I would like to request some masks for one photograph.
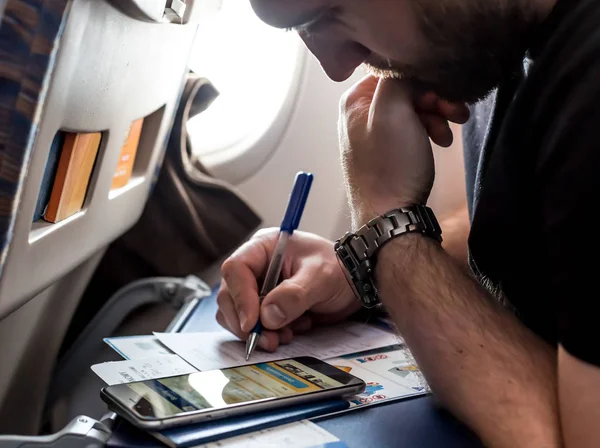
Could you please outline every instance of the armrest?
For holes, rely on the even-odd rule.
[[[211,295],[211,289],[202,281],[193,275],[183,278],[159,277],[140,280],[127,285],[113,295],[92,320],[57,364],[47,403],[48,408],[52,406],[55,402],[80,374],[94,362],[94,357],[102,347],[104,337],[111,335],[131,312],[143,306],[165,302],[170,304],[177,309],[181,309],[184,304],[194,300],[198,300]]]
[[[104,420],[100,422],[85,416],[79,416],[74,419],[63,429],[55,434],[44,436],[24,436],[12,435],[0,436],[0,448],[35,448],[39,447],[66,448],[79,448],[83,446],[93,448],[105,446],[111,434],[112,419]]]

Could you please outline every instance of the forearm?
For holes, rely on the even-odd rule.
[[[444,240],[442,245],[445,251],[455,259],[463,268],[468,269],[468,238],[470,230],[470,221],[467,203],[465,199],[463,206],[446,216],[440,218],[440,224],[444,232]]]
[[[475,431],[487,445],[497,447],[540,446],[549,447],[560,446],[560,432],[557,399],[555,351],[518,321],[512,314],[503,308],[442,249],[436,242],[420,235],[402,236],[383,247],[379,255],[376,275],[382,299],[434,392],[446,407]]]

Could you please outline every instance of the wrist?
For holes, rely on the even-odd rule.
[[[438,243],[442,242],[441,230],[433,211],[425,206],[416,205],[397,209],[393,209],[362,226],[354,233],[348,233],[337,241],[334,247],[338,260],[355,293],[365,307],[370,308],[380,305],[378,290],[374,276],[376,267],[380,264],[378,260],[380,256],[385,257],[386,247],[394,240],[414,241],[408,235],[413,233],[425,236]]]
[[[355,231],[372,220],[389,212],[392,210],[410,206],[416,204],[415,202],[411,202],[404,199],[397,199],[393,200],[389,199],[388,200],[370,201],[361,201],[361,203],[357,205],[351,205],[353,230]]]
[[[381,247],[378,253],[378,261],[377,266],[379,266],[392,259],[396,265],[399,260],[405,260],[409,263],[412,256],[417,256],[424,248],[428,241],[437,244],[439,244],[432,239],[422,233],[415,232],[411,233],[407,233],[391,240],[388,243]]]
[[[437,248],[441,250],[441,245],[433,239],[420,233],[408,233],[392,240],[388,243],[380,248],[374,274],[378,285],[386,283],[388,279],[392,278],[397,282],[406,286],[409,284],[423,264],[421,260],[427,256],[428,252]]]

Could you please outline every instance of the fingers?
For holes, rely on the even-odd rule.
[[[280,345],[285,345],[289,344],[292,340],[294,335],[293,331],[288,327],[286,327],[278,331],[273,331],[263,330],[260,337],[258,345],[261,349],[270,352],[275,352]]]
[[[259,341],[259,345],[263,350],[271,352],[275,351],[279,345],[286,345],[291,343],[295,334],[300,334],[305,333],[312,328],[312,321],[308,316],[304,316],[296,322],[277,331],[269,331],[265,330],[261,335],[261,339]]]
[[[248,333],[258,320],[259,310],[259,294],[257,280],[267,268],[269,260],[269,251],[267,247],[270,237],[266,235],[254,239],[244,245],[229,258],[223,265],[221,270],[224,284],[223,291],[224,296],[219,295],[220,300],[219,305],[226,321],[232,329],[239,328],[241,332]],[[226,300],[225,294],[229,300]]]
[[[264,328],[259,344],[264,350],[273,351],[281,344],[289,343],[294,335],[309,331],[313,325],[312,312],[345,316],[349,307],[356,301],[344,278],[333,252],[331,242],[318,237],[300,232],[295,234],[288,249],[289,260],[284,263],[282,274],[285,278],[260,304],[258,284],[269,264],[278,234],[278,230],[267,232],[261,232],[232,255],[222,266],[222,283],[217,297],[218,311],[216,317],[218,323],[241,339],[246,340],[249,333],[258,321],[259,315]],[[311,314],[306,313],[311,308]]]
[[[452,145],[453,141],[453,134],[448,122],[448,121],[438,115],[422,113],[419,116],[429,136],[434,143],[442,147],[448,147]]]
[[[230,331],[241,339],[245,338],[245,332],[241,329],[233,301],[226,283],[223,282],[217,296],[217,303],[219,310],[216,317],[219,324]]]
[[[285,280],[266,297],[261,308],[261,319],[264,326],[270,329],[279,329],[294,321],[305,313],[309,309],[311,305],[307,290],[293,278]]]
[[[289,326],[296,333],[304,333],[310,330],[314,325],[313,312],[337,315],[344,315],[347,303],[345,296],[340,296],[330,287],[340,280],[344,282],[344,278],[337,279],[335,275],[339,269],[338,264],[326,263],[319,259],[311,260],[305,259],[302,266],[295,273],[292,277],[283,281],[269,294],[265,298],[261,307],[261,321],[266,328],[273,330]],[[350,294],[350,300],[354,301],[354,296]],[[311,313],[307,314],[310,309]]]
[[[219,292],[217,300],[219,307],[216,316],[217,322],[224,328],[232,333],[243,341],[247,340],[249,332],[243,331],[240,327],[238,320],[235,317],[233,301],[227,291],[227,286],[223,285]],[[270,352],[275,351],[280,344],[289,344],[293,338],[293,333],[292,329],[287,327],[277,331],[263,330],[259,341],[259,347]]]
[[[313,327],[313,319],[309,316],[305,314],[300,317],[290,324],[290,327],[295,334],[303,334],[309,332]]]
[[[373,123],[375,119],[374,114],[377,114],[377,121],[397,120],[410,104],[410,100],[414,94],[409,83],[394,79],[387,79],[381,80],[369,75],[362,80],[346,93],[342,100],[342,110],[349,124],[354,120],[364,120],[366,115],[369,114],[369,122]],[[428,92],[418,98],[414,103],[414,107],[433,142],[442,147],[449,147],[453,141],[453,136],[448,121],[462,124],[469,120],[469,108],[464,104],[453,104],[441,99],[432,92]]]
[[[438,103],[438,110],[441,116],[446,118],[449,121],[459,124],[465,124],[469,120],[470,116],[470,112],[468,108],[465,104],[454,104],[441,100]]]
[[[342,98],[342,105],[347,104],[351,105],[359,101],[367,101],[369,105],[380,82],[380,81],[377,77],[370,75],[363,78],[345,93]]]
[[[389,92],[398,94],[411,95],[412,93],[410,83],[395,79],[380,79],[374,76],[370,75],[365,77],[344,94],[341,101],[342,107],[346,110],[366,105],[369,106],[375,97],[385,97]],[[414,103],[416,111],[420,113],[437,114],[448,121],[460,124],[466,123],[470,117],[470,111],[466,104],[456,103],[451,103],[442,99],[433,92],[428,92],[419,96]],[[394,104],[394,101],[388,101],[389,104]]]
[[[438,115],[446,120],[459,124],[463,124],[467,122],[470,117],[470,112],[468,108],[465,104],[450,103],[440,98],[432,92],[428,92],[418,98],[415,102],[416,111],[420,114],[424,113]]]
[[[360,81],[347,91],[342,97],[340,101],[341,116],[348,118],[346,120],[361,119],[368,115],[373,98],[374,95],[379,83],[379,79],[373,76],[367,76]]]
[[[259,294],[257,280],[267,268],[276,236],[276,232],[258,232],[253,239],[244,245],[231,256],[222,266],[222,283],[217,297],[218,311],[216,317],[218,323],[242,340],[246,340],[249,333],[257,322],[259,317]],[[261,334],[259,345],[264,351],[275,351],[279,345],[290,343],[294,333],[292,329],[283,325],[275,327],[271,331],[267,328]],[[300,331],[307,324],[300,322]]]
[[[450,103],[441,99],[432,92],[428,92],[418,98],[415,102],[415,107],[428,134],[432,141],[439,146],[444,147],[449,147],[453,141],[453,135],[448,122],[463,124],[468,121],[470,114],[468,107],[464,104]]]
[[[407,111],[409,107],[413,112],[412,95],[409,83],[396,79],[381,79],[377,87],[372,100],[371,115],[370,119],[371,123],[376,118],[377,120],[396,121],[402,117]],[[378,116],[374,117],[374,112]]]
[[[269,294],[265,298],[261,307],[261,319],[264,326],[270,329],[279,329],[289,324],[299,318],[312,307],[317,297],[318,291],[311,292],[312,286],[315,285],[316,274],[312,269],[306,268],[298,271],[298,273],[290,278],[283,281]]]
[[[279,347],[280,343],[280,338],[278,332],[263,330],[260,337],[259,341],[258,346],[262,349],[269,352],[274,352]]]
[[[291,343],[292,340],[294,336],[294,333],[292,329],[288,327],[285,327],[278,332],[279,339],[279,343],[283,345],[287,345],[287,344]]]

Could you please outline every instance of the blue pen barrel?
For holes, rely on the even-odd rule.
[[[279,238],[275,250],[272,256],[272,260],[267,271],[260,294],[261,300],[272,290],[276,287],[280,276],[283,265],[283,258],[285,254],[285,249],[290,236],[289,232],[280,231]]]
[[[283,265],[283,258],[285,254],[285,249],[290,236],[288,232],[280,231],[278,242],[272,257],[272,261],[269,266],[261,291],[259,303],[261,304],[266,295],[276,287],[280,276]],[[260,333],[263,329],[260,318],[251,333]]]
[[[262,304],[264,298],[277,286],[281,273],[284,261],[285,251],[289,238],[298,227],[303,213],[312,184],[314,176],[311,173],[299,172],[296,176],[293,189],[290,195],[287,209],[281,225],[277,244],[271,258],[263,284],[261,289],[259,303]],[[249,358],[256,346],[260,334],[263,329],[259,315],[258,321],[251,332],[246,344],[246,359],[250,359]]]
[[[289,199],[286,213],[280,227],[282,232],[293,233],[298,228],[307,200],[312,184],[314,177],[313,173],[299,172],[296,176],[294,186]]]

